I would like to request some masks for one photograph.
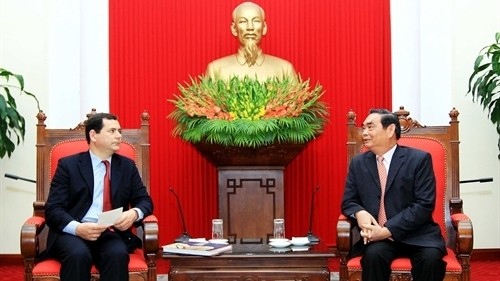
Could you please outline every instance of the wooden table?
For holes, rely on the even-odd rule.
[[[216,280],[220,281],[229,280],[233,281],[238,280],[246,281],[261,280],[307,280],[311,281],[320,280],[326,281],[330,280],[330,272],[328,266],[328,260],[336,255],[325,246],[319,245],[311,246],[308,251],[285,251],[277,251],[264,244],[247,245],[235,244],[232,251],[222,254],[218,256],[208,257],[168,254],[163,254],[163,257],[170,260],[171,268],[169,274],[169,280],[177,281],[198,280]]]

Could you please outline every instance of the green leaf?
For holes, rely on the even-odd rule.
[[[475,72],[479,72],[478,68],[479,68],[483,59],[484,55],[479,55],[476,59],[474,64],[474,68]]]
[[[17,80],[20,86],[21,91],[25,90],[24,89],[24,79],[22,75],[14,74],[13,75]]]

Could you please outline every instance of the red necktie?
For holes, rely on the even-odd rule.
[[[106,171],[103,180],[103,211],[107,211],[112,209],[111,198],[110,177],[109,179],[110,169],[110,163],[106,160],[101,161],[103,162],[106,168]]]
[[[387,171],[383,162],[384,158],[383,156],[377,156],[377,165],[380,182],[381,189],[380,208],[379,207],[378,223],[383,227],[387,220],[386,216],[385,209],[384,199],[386,186],[387,176]]]

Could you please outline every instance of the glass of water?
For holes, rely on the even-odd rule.
[[[276,218],[278,219],[274,219],[274,238],[277,239],[285,239],[285,223],[284,219],[280,218]]]
[[[213,219],[212,222],[212,239],[222,239],[224,238],[223,231],[223,220],[221,219]]]

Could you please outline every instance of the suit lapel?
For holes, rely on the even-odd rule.
[[[378,188],[378,189],[380,193],[380,181],[379,179],[377,166],[375,154],[371,153],[373,152],[368,152],[366,155],[367,159],[366,164],[367,162],[367,167],[372,179]]]
[[[389,169],[386,187],[386,191],[390,189],[395,178],[399,170],[406,160],[406,155],[405,150],[398,145],[393,155]]]
[[[90,194],[94,195],[94,180],[93,169],[91,160],[89,152],[85,152],[87,153],[82,153],[80,156],[79,163],[78,161],[79,170],[88,188],[89,188]]]
[[[111,196],[112,201],[116,194],[120,185],[120,183],[122,176],[122,162],[120,158],[115,154],[113,154],[111,164]]]

